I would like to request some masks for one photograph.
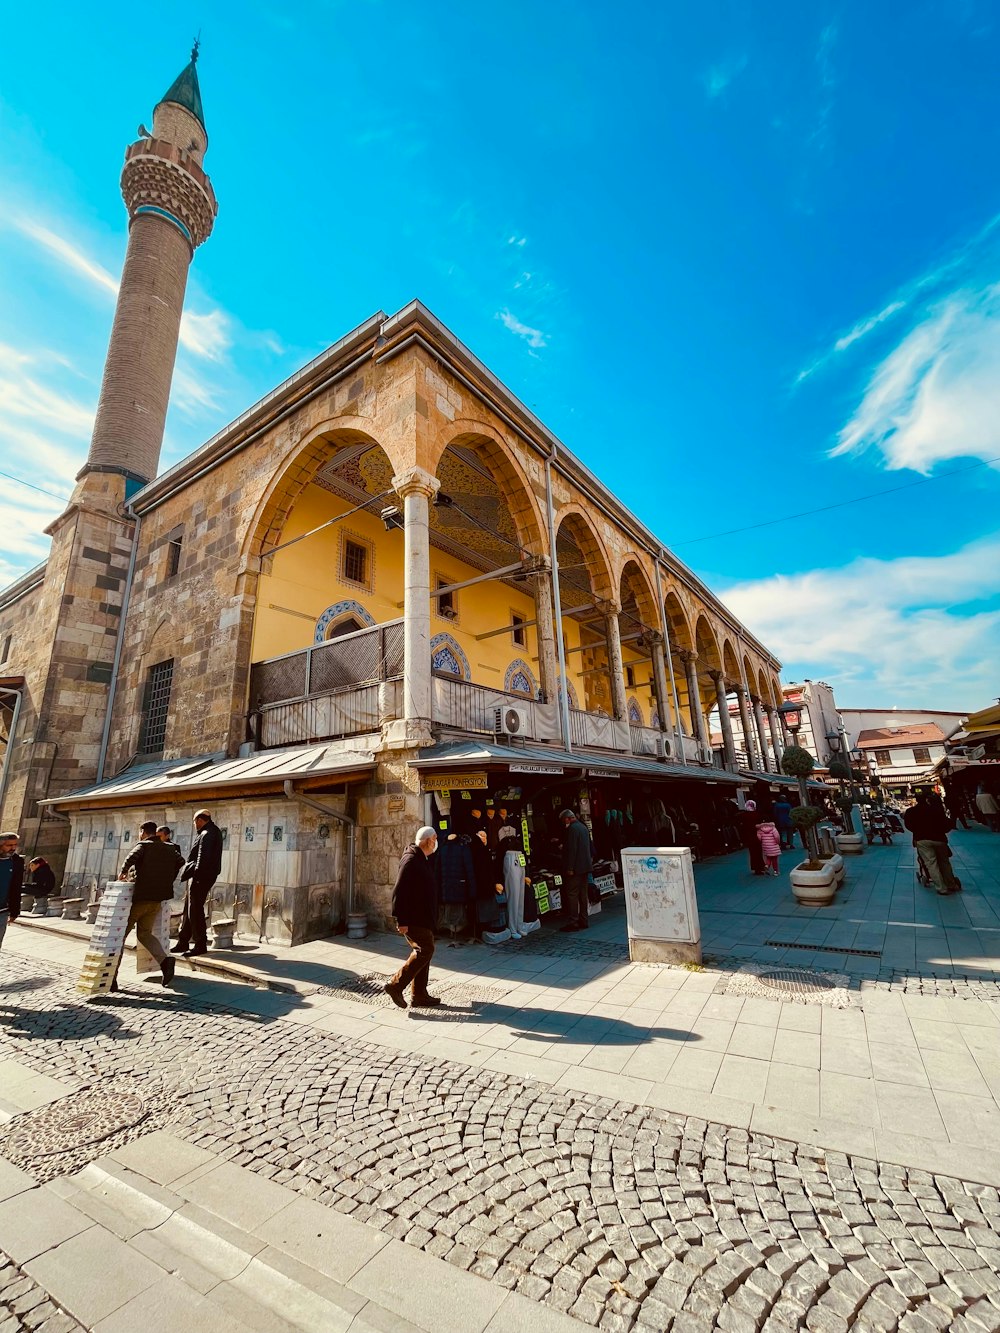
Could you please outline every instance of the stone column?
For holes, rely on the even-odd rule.
[[[627,721],[628,711],[620,635],[619,621],[620,607],[612,603],[606,618],[606,633],[613,716],[617,719]]]
[[[748,768],[752,769],[756,768],[756,757],[746,692],[742,684],[738,683],[735,687],[735,691],[739,707],[740,717]]]
[[[772,706],[765,706],[775,759],[775,772],[781,772],[781,759],[784,747],[779,719],[776,709]]]
[[[689,710],[694,737],[700,746],[707,747],[708,743],[705,732],[705,724],[700,695],[697,666],[697,654],[685,649],[680,655],[685,666],[688,691]]]
[[[432,685],[430,651],[429,501],[439,488],[439,481],[423,468],[413,467],[393,478],[392,485],[403,501],[405,522],[404,605],[404,664],[403,705],[404,735],[401,743],[417,744],[428,743],[432,713]]]
[[[724,763],[726,768],[735,771],[737,766],[736,762],[735,747],[731,720],[729,711],[727,690],[722,671],[710,670],[709,674],[715,685],[717,703],[720,719],[720,725],[723,737]]]
[[[671,715],[667,682],[663,637],[659,632],[654,631],[650,633],[653,682],[660,730],[665,733],[671,730]]]
[[[540,682],[545,699],[550,703],[558,703],[558,657],[552,593],[550,561],[546,557],[539,570],[534,577],[534,597]]]
[[[761,701],[754,696],[753,701],[753,708],[763,770],[768,772],[777,771],[768,756],[767,741],[767,734]]]

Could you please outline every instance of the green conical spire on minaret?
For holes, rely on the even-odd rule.
[[[205,123],[202,102],[196,68],[198,57],[200,41],[196,39],[192,48],[190,62],[176,79],[160,101],[171,102],[180,105],[193,114],[205,129]]]

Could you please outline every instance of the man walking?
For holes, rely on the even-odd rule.
[[[24,876],[24,859],[17,851],[19,836],[16,832],[0,833],[0,945],[2,945],[8,922],[16,921],[20,913],[22,888]]]
[[[784,794],[780,794],[774,801],[772,806],[774,821],[779,833],[781,850],[791,850],[793,843],[793,830],[791,820],[791,805],[787,798]]]
[[[921,790],[916,797],[916,803],[905,812],[903,822],[912,835],[916,851],[936,886],[937,893],[942,896],[962,889],[951,868],[951,853],[948,843],[947,836],[952,827],[941,801],[926,790]]]
[[[194,814],[194,825],[197,833],[181,875],[187,885],[179,937],[171,952],[197,956],[207,953],[206,903],[210,892],[221,872],[222,834],[206,809]]]
[[[157,827],[154,821],[147,821],[140,825],[139,841],[123,862],[119,876],[122,880],[134,878],[133,896],[125,936],[135,926],[138,940],[160,964],[163,986],[171,985],[175,972],[175,960],[167,955],[155,931],[163,902],[172,898],[174,881],[183,863],[183,857],[178,848],[163,843],[156,837]],[[119,991],[116,967],[110,990]]]
[[[435,949],[434,932],[436,905],[436,881],[428,860],[437,850],[437,835],[433,828],[426,826],[417,831],[415,841],[406,848],[401,857],[392,896],[391,911],[397,922],[397,929],[411,947],[410,957],[384,987],[394,1004],[403,1009],[407,1007],[403,996],[407,985],[411,985],[411,1005],[415,1008],[433,1008],[441,1004],[440,999],[429,995],[427,988],[429,967]]]
[[[564,809],[560,817],[564,827],[562,862],[562,900],[568,919],[562,930],[567,933],[588,929],[589,923],[587,881],[592,869],[592,858],[589,831],[572,809]]]

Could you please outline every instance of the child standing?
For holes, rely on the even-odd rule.
[[[774,822],[767,820],[757,825],[756,832],[767,867],[767,873],[775,876],[779,876],[779,862],[781,847],[780,835]]]

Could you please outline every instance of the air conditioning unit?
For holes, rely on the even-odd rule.
[[[674,748],[671,740],[662,734],[656,737],[656,757],[659,759],[667,759],[672,757]]]
[[[527,709],[506,705],[496,707],[494,713],[494,733],[499,736],[520,736],[527,735],[529,730],[529,714]]]
[[[714,763],[714,753],[711,747],[701,745],[698,749],[698,758],[701,763],[710,765]]]

